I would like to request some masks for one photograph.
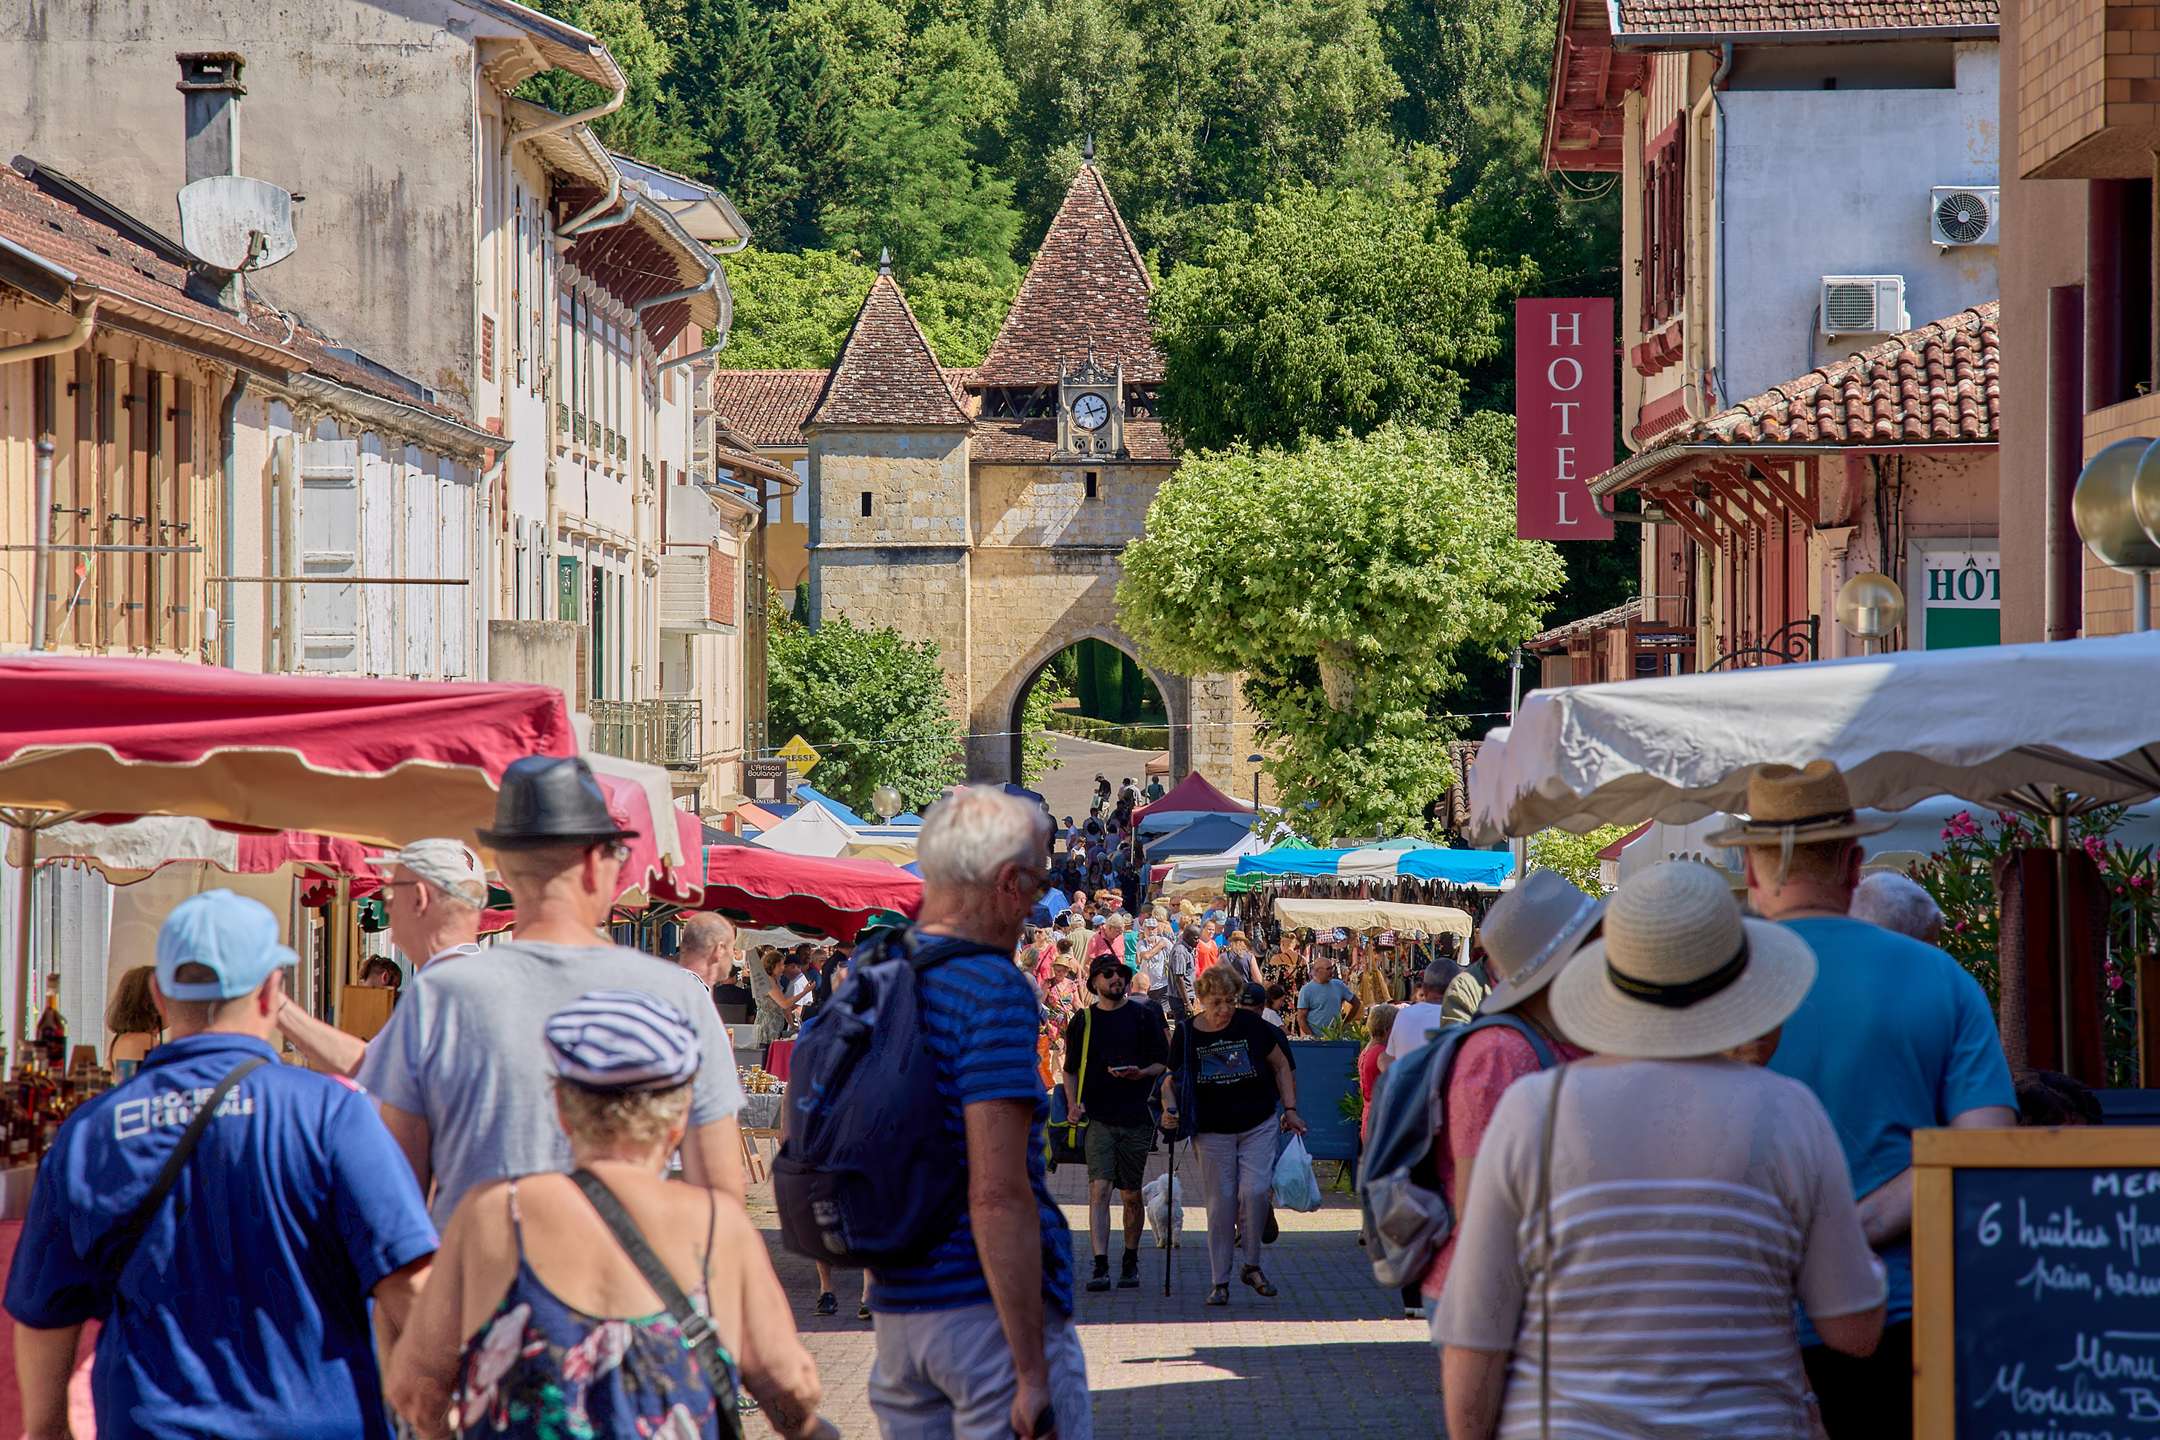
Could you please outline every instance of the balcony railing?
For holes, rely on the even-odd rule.
[[[695,769],[699,767],[702,724],[702,706],[698,699],[673,698],[644,701],[592,700],[587,707],[592,724],[591,747],[598,752],[670,768]]]

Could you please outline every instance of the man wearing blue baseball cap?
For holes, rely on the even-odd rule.
[[[296,1440],[389,1440],[367,1301],[394,1336],[412,1303],[415,1279],[438,1243],[416,1182],[364,1093],[345,1082],[279,1062],[270,1044],[293,952],[279,942],[276,917],[254,900],[216,889],[181,902],[158,932],[155,995],[167,1036],[129,1082],[80,1106],[63,1125],[39,1170],[4,1301],[17,1325],[15,1351],[27,1435],[67,1435],[67,1386],[83,1324],[101,1319],[92,1386],[100,1437],[280,1436]]]

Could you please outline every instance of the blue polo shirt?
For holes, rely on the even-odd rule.
[[[1867,1195],[1911,1167],[1913,1130],[1944,1126],[1959,1113],[1991,1106],[2017,1108],[2016,1094],[1988,1002],[1978,982],[1944,951],[1849,916],[1799,918],[1785,923],[1815,952],[1818,977],[1798,1010],[1785,1023],[1768,1068],[1806,1084],[1822,1103],[1843,1147],[1856,1200]],[[1911,1247],[1902,1241],[1880,1251],[1888,1274],[1888,1323],[1898,1323],[1912,1316]],[[1802,1344],[1817,1343],[1812,1327],[1802,1325]]]
[[[72,1113],[40,1166],[5,1294],[5,1309],[21,1324],[50,1330],[101,1319],[92,1384],[100,1440],[192,1440],[212,1436],[251,1440],[386,1440],[389,1435],[369,1320],[368,1295],[384,1276],[435,1251],[438,1241],[411,1170],[364,1092],[347,1082],[278,1062],[268,1044],[249,1036],[208,1033],[171,1041],[150,1052],[136,1077]],[[270,1060],[230,1092],[139,1246],[114,1277],[108,1248],[118,1227],[147,1193],[201,1100],[235,1065],[256,1054]]]
[[[968,942],[946,941],[969,949],[922,972],[919,995],[921,1021],[928,1046],[937,1063],[939,1122],[954,1141],[965,1143],[965,1106],[984,1101],[1021,1100],[1033,1105],[1026,1164],[1037,1209],[1042,1261],[1042,1294],[1047,1313],[1063,1317],[1072,1314],[1072,1246],[1070,1229],[1047,1186],[1044,1131],[1049,1097],[1038,1067],[1037,1043],[1042,1013],[1030,980],[1016,967],[1010,953],[976,949]],[[991,1296],[975,1243],[970,1215],[964,1209],[951,1233],[917,1263],[872,1270],[870,1306],[878,1312],[935,1311],[991,1302]]]

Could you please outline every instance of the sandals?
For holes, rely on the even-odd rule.
[[[1218,1284],[1211,1288],[1204,1302],[1207,1306],[1227,1306],[1229,1302],[1229,1289],[1227,1285]]]
[[[1241,1271],[1241,1280],[1263,1298],[1274,1298],[1278,1293],[1258,1265],[1245,1265]]]

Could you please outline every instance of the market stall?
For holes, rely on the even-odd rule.
[[[1278,897],[1273,904],[1278,919],[1284,926],[1349,932],[1394,931],[1401,935],[1431,937],[1453,935],[1466,945],[1472,937],[1475,921],[1469,913],[1455,908],[1372,901]]]
[[[912,918],[921,906],[922,880],[904,869],[882,861],[795,855],[753,847],[710,847],[706,853],[705,891],[698,908],[717,911],[745,926],[784,928],[804,937],[826,936],[850,945],[865,928]]]

